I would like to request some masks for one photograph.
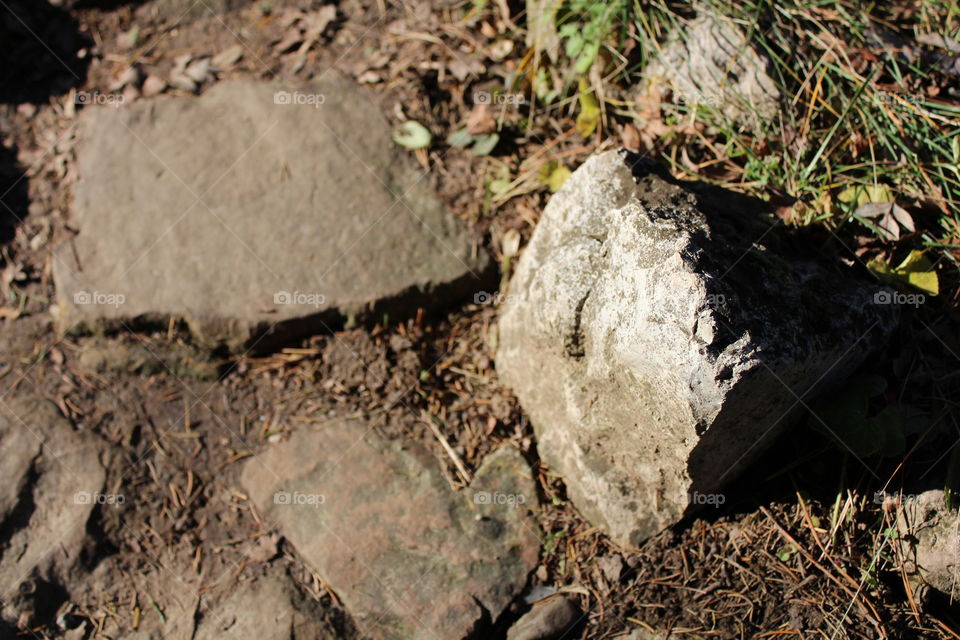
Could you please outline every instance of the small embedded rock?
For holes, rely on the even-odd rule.
[[[573,637],[572,632],[583,619],[584,614],[578,605],[570,598],[563,596],[551,596],[533,605],[530,611],[521,617],[510,629],[507,636],[507,640],[556,640]]]

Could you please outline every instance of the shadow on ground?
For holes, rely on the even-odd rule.
[[[0,103],[46,103],[51,96],[62,95],[71,88],[83,85],[90,57],[82,55],[83,49],[90,46],[90,41],[80,30],[77,23],[66,10],[52,6],[47,0],[8,0],[0,5],[0,74]]]
[[[28,200],[27,181],[20,166],[18,165],[16,149],[0,146],[0,245],[4,245],[13,239],[16,226],[25,219],[28,209]]]

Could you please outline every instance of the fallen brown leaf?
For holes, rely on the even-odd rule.
[[[496,130],[496,120],[491,116],[488,104],[482,103],[474,106],[467,119],[467,130],[472,135],[482,135],[491,133]]]

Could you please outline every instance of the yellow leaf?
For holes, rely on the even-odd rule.
[[[939,292],[938,276],[933,269],[933,265],[921,250],[913,250],[903,262],[894,269],[894,273],[903,277],[914,287],[936,296]]]
[[[889,265],[879,257],[875,257],[866,264],[867,268],[882,280],[886,281],[892,274],[892,270]]]
[[[576,128],[584,138],[589,137],[596,129],[599,123],[601,111],[599,104],[585,77],[581,77],[579,81],[579,100],[581,109],[576,121]]]
[[[547,181],[548,186],[551,192],[555,193],[561,188],[564,183],[571,175],[571,171],[566,167],[561,165],[552,171]]]
[[[550,160],[541,166],[539,172],[539,178],[549,189],[553,193],[559,190],[562,185],[571,174],[570,170],[562,165],[556,160]]]
[[[908,282],[914,287],[935,296],[939,294],[939,286],[937,274],[932,272],[913,272],[908,275]]]
[[[857,191],[863,187],[857,185],[848,187],[841,191],[837,196],[837,201],[844,203],[852,203],[857,202],[859,195],[859,191]]]
[[[864,190],[867,199],[866,202],[873,202],[880,203],[891,202],[895,201],[892,191],[887,185],[879,184],[866,186]],[[864,202],[860,202],[859,204],[864,204]]]
[[[921,250],[913,250],[900,265],[892,268],[879,258],[872,259],[866,266],[883,281],[892,284],[906,284],[934,296],[939,294],[939,285],[937,273],[933,269],[933,265]]]
[[[878,184],[880,185],[854,185],[846,188],[838,194],[837,200],[842,203],[848,204],[852,203],[856,206],[860,206],[868,203],[874,203],[893,202],[895,199],[892,190],[886,185]]]
[[[814,208],[817,213],[826,215],[830,212],[832,205],[832,198],[828,191],[823,191],[814,203]]]

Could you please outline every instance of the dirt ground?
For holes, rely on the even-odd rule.
[[[6,0],[22,27],[60,44],[50,50],[26,34],[0,55],[3,85],[0,108],[0,190],[5,207],[0,236],[0,393],[36,392],[54,401],[76,429],[94,433],[105,441],[109,489],[135,497],[120,507],[99,505],[89,532],[96,543],[84,559],[90,575],[74,584],[46,585],[35,594],[36,608],[19,633],[26,637],[65,638],[57,619],[62,613],[89,620],[94,638],[120,638],[135,628],[163,628],[182,580],[200,585],[203,597],[188,614],[198,621],[240,583],[270,573],[295,583],[304,607],[345,638],[360,637],[337,598],[286,543],[260,521],[237,481],[243,459],[305,423],[333,416],[361,415],[387,438],[421,440],[432,448],[451,485],[459,486],[459,475],[425,421],[432,419],[471,471],[503,440],[516,441],[536,472],[541,493],[542,559],[528,586],[569,587],[588,613],[581,638],[617,638],[637,630],[677,638],[960,638],[960,608],[931,596],[920,602],[883,541],[892,515],[873,500],[874,492],[942,488],[948,471],[943,454],[956,440],[958,322],[952,309],[927,309],[907,317],[890,350],[865,366],[899,381],[892,393],[923,405],[942,418],[902,460],[873,461],[866,468],[803,422],[727,493],[729,500],[631,550],[617,547],[582,519],[567,501],[562,481],[539,461],[532,428],[494,371],[496,307],[470,303],[442,314],[349,329],[338,327],[278,352],[217,359],[192,347],[182,326],[144,327],[120,335],[60,336],[53,327],[50,247],[70,233],[70,199],[75,91],[111,93],[118,77],[134,64],[142,75],[166,75],[181,54],[213,55],[242,42],[243,58],[217,80],[236,75],[301,81],[335,69],[372,87],[390,119],[413,118],[444,136],[469,118],[472,92],[504,82],[516,70],[513,58],[493,55],[491,47],[522,9],[511,2],[480,4],[468,19],[459,3],[342,1],[317,42],[303,54],[276,47],[296,20],[294,10],[317,8],[321,3],[285,0],[249,4],[234,12],[187,18],[170,2],[77,2],[68,11],[37,0]],[[527,239],[549,194],[542,185],[516,184],[516,197],[501,201],[488,184],[504,172],[537,174],[529,159],[561,161],[572,168],[600,145],[617,144],[617,135],[587,140],[576,135],[570,110],[546,109],[530,120],[515,106],[503,105],[504,133],[499,151],[483,158],[449,147],[418,154],[449,209],[468,223],[493,256],[502,261],[501,238],[511,228]],[[506,626],[523,611],[518,604],[499,621],[492,637],[505,637]],[[137,44],[129,46],[130,28],[138,24]]]

